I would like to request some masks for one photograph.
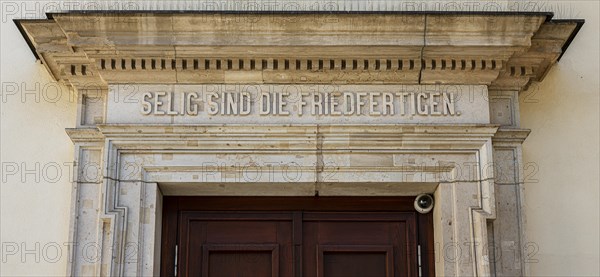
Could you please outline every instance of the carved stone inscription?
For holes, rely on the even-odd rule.
[[[295,110],[299,116],[304,115],[307,106],[311,115],[349,116],[354,115],[385,116],[390,115],[461,115],[455,111],[455,93],[425,92],[419,93],[361,92],[357,93],[343,92],[324,93],[314,92],[301,92],[297,99],[290,99],[290,92],[262,92],[258,95],[253,95],[248,92],[212,92],[208,94],[205,101],[201,101],[199,93],[195,92],[186,92],[177,94],[173,92],[147,92],[143,94],[141,112],[145,115],[199,115],[200,104],[206,104],[208,108],[204,107],[208,115],[224,115],[245,116],[254,111],[262,115],[290,116],[289,104],[297,105]],[[252,105],[258,103],[258,107]]]
[[[311,123],[481,123],[489,123],[486,86],[464,86],[446,85],[442,86],[370,85],[135,85],[116,85],[110,87],[107,115],[107,123]]]

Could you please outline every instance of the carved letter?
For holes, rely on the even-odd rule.
[[[411,115],[415,115],[416,113],[416,105],[417,105],[415,97],[415,93],[410,93],[409,96],[409,105],[411,113]]]
[[[271,96],[269,92],[261,92],[261,94],[259,104],[260,108],[259,111],[260,115],[267,115],[270,113],[271,109]]]
[[[160,110],[159,111],[159,107],[163,105],[163,102],[160,101],[160,97],[162,96],[166,96],[166,92],[157,92],[155,93],[156,99],[154,103],[154,114],[159,115],[165,115],[165,112]]]
[[[399,106],[399,114],[401,115],[405,115],[405,99],[406,93],[395,93],[396,97],[397,95]]]
[[[313,115],[321,115],[322,113],[322,106],[323,98],[321,94],[317,92],[313,94],[313,103],[311,113]]]
[[[394,105],[393,100],[394,98],[392,93],[383,93],[382,100],[383,98],[383,115],[394,115],[395,111],[394,110]],[[389,109],[389,113],[388,111]]]
[[[360,93],[356,93],[357,97],[357,107],[356,111],[357,115],[362,115],[362,107],[364,107],[366,103],[364,101],[362,98],[367,96],[367,93],[358,92]]]
[[[336,110],[336,108],[339,104],[338,102],[338,98],[340,95],[340,93],[339,92],[335,92],[331,94],[330,95],[331,99],[330,100],[330,114],[333,116],[337,116],[341,115],[341,111]]]
[[[219,112],[218,103],[213,100],[219,98],[219,96],[218,94],[213,92],[208,94],[208,102],[209,108],[208,113],[211,115],[215,115]]]
[[[302,92],[300,95],[300,99],[298,103],[298,115],[301,116],[303,115],[303,107],[307,105],[307,102],[304,101],[304,98],[310,94],[306,92]]]
[[[192,92],[192,93],[187,94],[186,101],[187,102],[186,109],[186,113],[189,115],[198,115],[198,111],[199,111],[197,102],[196,104],[195,101],[195,100],[199,98],[198,94],[196,92]]]
[[[143,94],[142,99],[142,106],[141,113],[144,115],[149,115],[152,111],[152,103],[148,100],[153,98],[153,97],[152,93],[148,92],[147,92]]]
[[[377,116],[381,115],[381,112],[375,110],[376,106],[378,106],[378,104],[376,100],[375,101],[375,97],[380,95],[382,93],[369,93],[369,114],[373,116],[373,115]]]
[[[454,97],[454,93],[443,93],[443,105],[444,109],[443,114],[446,115],[455,115],[455,108]]]
[[[247,92],[242,92],[240,95],[240,115],[249,115],[251,111],[251,98],[249,93]]]
[[[351,93],[343,93],[344,99],[344,115],[350,115],[354,114],[354,105],[355,107],[354,99],[354,95]]]
[[[173,92],[169,92],[167,96],[168,96],[167,100],[167,104],[168,108],[167,113],[169,115],[178,115],[178,112],[174,110],[174,94]],[[182,100],[183,102],[183,99]]]
[[[418,114],[421,115],[428,115],[429,111],[429,106],[425,104],[425,105],[423,104],[424,100],[426,101],[428,97],[427,96],[425,93],[419,93],[417,97],[417,104]]]
[[[237,115],[238,113],[238,105],[236,97],[237,94],[233,93],[226,93],[225,92],[224,97],[227,96],[227,114],[230,115]]]
[[[440,93],[432,93],[431,96],[431,105],[430,114],[434,116],[438,116],[441,115],[441,111],[439,109],[439,103]],[[436,99],[437,97],[437,101]]]
[[[286,99],[285,98],[290,95],[289,94],[288,92],[284,92],[279,94],[279,105],[278,112],[279,110],[279,115],[283,115],[286,116],[290,114],[289,111],[288,111],[284,109],[287,105]]]

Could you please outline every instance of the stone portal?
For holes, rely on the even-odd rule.
[[[249,13],[152,13],[70,12],[49,14],[49,20],[22,20],[16,22],[34,52],[55,79],[70,85],[79,97],[77,125],[67,131],[75,144],[78,169],[73,189],[70,264],[66,275],[125,276],[160,274],[160,254],[173,249],[161,249],[162,203],[165,196],[373,196],[414,196],[421,193],[432,193],[437,201],[434,209],[435,273],[440,276],[527,275],[523,237],[521,144],[530,131],[519,128],[518,93],[535,81],[540,82],[568,45],[583,22],[574,20],[553,21],[547,13]]]

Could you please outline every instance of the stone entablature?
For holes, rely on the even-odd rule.
[[[161,13],[143,12],[117,15],[105,12],[71,12],[50,14],[48,20],[18,21],[19,26],[39,57],[55,78],[78,87],[102,86],[119,83],[186,83],[195,84],[218,83],[324,83],[357,84],[381,83],[394,84],[481,84],[497,89],[523,90],[532,81],[540,81],[555,62],[581,25],[581,21],[551,21],[549,13],[477,13],[473,14],[405,13],[193,13]]]

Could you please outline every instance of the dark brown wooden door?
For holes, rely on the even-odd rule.
[[[218,213],[210,212],[185,211],[181,213],[180,243],[181,247],[179,262],[181,276],[222,276],[226,277],[277,276],[292,276],[292,264],[293,253],[291,216],[287,213],[267,213],[222,212]]]
[[[426,276],[433,275],[431,254],[432,244],[431,215],[424,216],[410,210],[412,199],[398,198],[282,198],[257,197],[247,198],[224,197],[166,197],[164,203],[163,234],[161,276],[296,276],[346,277],[355,276],[418,276],[419,269]],[[421,245],[421,254],[426,257],[419,268],[416,245]]]
[[[416,246],[416,237],[415,214],[398,212],[394,213],[382,212],[370,212],[368,213],[304,213],[303,218],[303,255],[305,276],[325,276],[329,277],[340,276],[348,277],[387,276],[413,276],[417,266],[411,250]]]

